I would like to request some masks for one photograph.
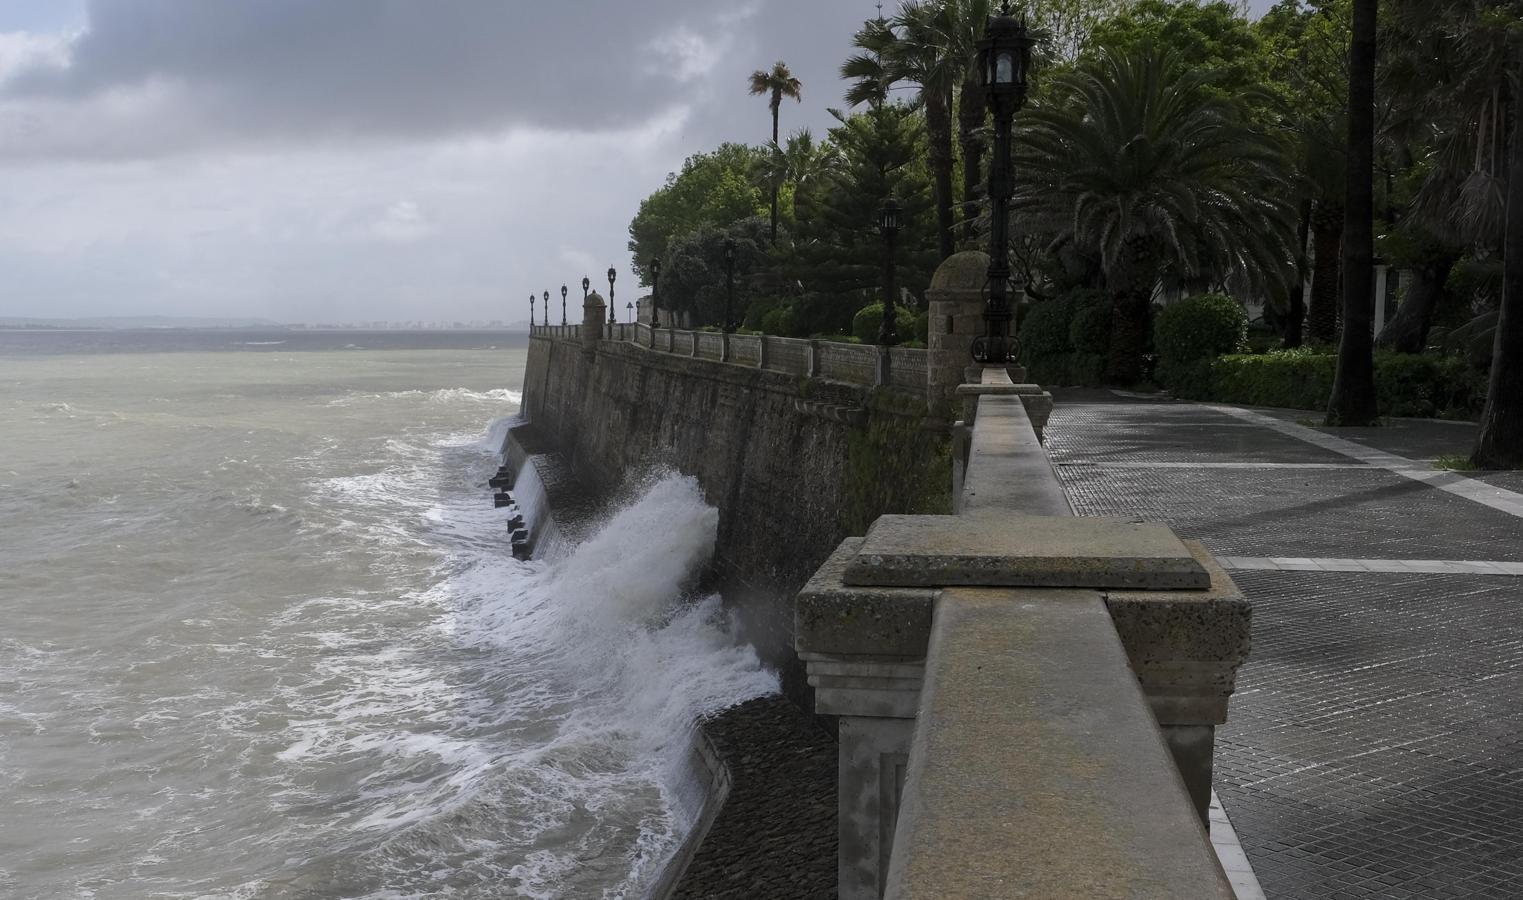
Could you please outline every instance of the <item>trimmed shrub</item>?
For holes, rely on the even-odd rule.
[[[1241,404],[1324,411],[1330,399],[1336,368],[1336,355],[1306,347],[1255,355],[1227,355],[1205,363],[1198,360],[1183,369],[1178,388],[1170,388],[1176,396]],[[1378,407],[1382,415],[1404,417],[1475,418],[1483,407],[1486,388],[1485,375],[1459,358],[1424,354],[1418,355],[1379,351],[1374,355]]]
[[[881,303],[873,303],[859,309],[853,317],[852,324],[852,333],[862,344],[876,344],[883,316],[883,308]],[[896,325],[899,318],[896,314]]]
[[[1154,319],[1154,346],[1157,357],[1156,375],[1161,383],[1172,390],[1190,389],[1187,384],[1201,378],[1201,363],[1221,355],[1238,353],[1247,347],[1247,314],[1237,302],[1223,295],[1207,294],[1191,297],[1163,308]]]
[[[1078,290],[1067,295],[1068,301],[1073,304],[1069,327],[1069,345],[1074,353],[1104,356],[1108,351],[1113,316],[1110,302],[1103,292],[1092,290]]]
[[[1019,331],[1022,363],[1027,367],[1029,380],[1046,385],[1097,385],[1101,383],[1109,337],[1111,315],[1109,299],[1101,292],[1080,289],[1051,300],[1035,303],[1026,314]]]

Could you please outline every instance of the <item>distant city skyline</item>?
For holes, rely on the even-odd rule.
[[[690,0],[568,6],[459,0],[446,4],[287,0],[233,6],[190,0],[9,0],[0,14],[0,316],[209,315],[279,320],[528,320],[526,291],[542,292],[589,277],[597,284],[610,263],[633,288],[626,229],[640,202],[691,154],[731,141],[762,143],[770,136],[765,100],[745,95],[747,73],[782,58],[803,81],[803,103],[783,107],[782,130],[827,131],[844,88],[836,73],[858,24],[876,12],[872,3],[765,0],[719,7]]]

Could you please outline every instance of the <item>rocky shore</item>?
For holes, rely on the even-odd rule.
[[[676,900],[731,898],[738,900],[833,900],[836,896],[836,745],[814,720],[785,698],[777,695],[750,700],[705,719],[699,727],[720,761],[728,769],[731,785],[728,796],[670,897]]]

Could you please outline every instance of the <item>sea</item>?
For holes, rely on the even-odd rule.
[[[695,717],[777,689],[777,679],[740,643],[721,603],[693,587],[714,546],[717,516],[689,477],[649,472],[578,546],[551,545],[532,561],[516,561],[486,481],[498,469],[500,441],[519,410],[527,341],[522,332],[0,331],[0,898],[598,898],[643,897],[690,826],[686,761]]]

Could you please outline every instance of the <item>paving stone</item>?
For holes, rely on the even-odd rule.
[[[1495,575],[1328,571],[1239,570],[1232,577],[1254,605],[1254,652],[1240,672],[1228,723],[1218,731],[1216,788],[1269,898],[1518,898],[1523,894],[1523,664],[1523,581]],[[1379,469],[1266,470],[1110,468],[1075,464],[1057,467],[1076,509],[1082,515],[1136,515],[1169,523],[1184,538],[1199,538],[1217,553],[1257,558],[1523,561],[1523,520]],[[1186,423],[1210,424],[1212,411],[1182,403],[1146,401],[1091,393],[1060,396],[1047,432],[1056,459],[1076,463],[1145,458],[1273,462],[1328,461],[1317,447],[1287,449],[1282,434],[1268,429],[1221,428],[1222,435],[1200,439]],[[1399,428],[1329,433],[1412,458],[1464,438],[1465,430],[1447,423],[1403,421]],[[1523,473],[1481,473],[1478,479],[1515,492],[1523,487]]]

